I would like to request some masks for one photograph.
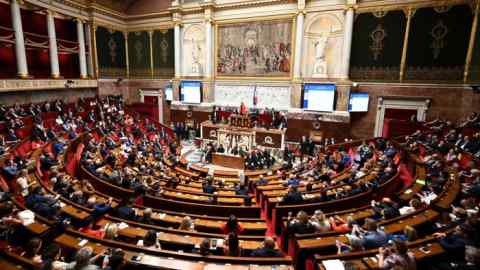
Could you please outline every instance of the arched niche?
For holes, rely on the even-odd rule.
[[[325,79],[332,78],[340,78],[343,41],[343,16],[339,13],[330,13],[328,14],[317,14],[307,18],[305,28],[303,47],[303,77],[308,78],[321,78]],[[322,76],[315,72],[314,68],[319,65],[320,62],[324,62],[326,69],[324,76]],[[322,43],[322,49],[315,48],[318,43]],[[323,59],[319,59],[319,54],[323,55]]]
[[[195,25],[189,25],[184,28],[182,39],[183,69],[183,74],[186,76],[202,76],[204,71],[205,65],[205,31],[203,26],[194,24]]]

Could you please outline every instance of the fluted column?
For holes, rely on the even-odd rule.
[[[92,34],[91,32],[92,38],[92,47],[93,55],[92,57],[94,70],[95,78],[99,78],[99,67],[98,58],[97,45],[96,47],[97,42],[96,37],[97,26],[94,22],[91,27],[92,27]]]
[[[51,73],[51,77],[54,78],[58,78],[60,77],[60,73],[58,56],[58,52],[56,34],[54,19],[54,14],[51,10],[47,10],[47,16],[46,14],[47,22],[47,27],[49,42],[49,54]]]
[[[406,26],[404,37],[403,47],[402,52],[402,56],[400,66],[400,70],[399,81],[403,81],[405,74],[407,57],[409,38],[411,24],[411,20],[413,15],[413,11],[415,11],[411,8],[409,8],[406,12],[407,21]]]
[[[295,44],[294,61],[293,76],[296,80],[297,79],[301,77],[301,64],[303,41],[304,16],[305,16],[304,12],[300,11],[297,16],[296,23],[296,33]]]
[[[154,75],[154,64],[153,47],[153,37],[154,31],[152,30],[150,31],[148,31],[149,39],[150,57],[150,68],[151,76],[153,79]]]
[[[17,68],[17,75],[22,78],[28,77],[28,68],[27,64],[25,46],[24,37],[19,4],[18,0],[12,0],[10,8],[11,8],[11,15],[15,38],[15,48]]]
[[[469,45],[466,58],[464,73],[464,84],[468,81],[470,65],[471,65],[473,55],[473,51],[475,46],[477,29],[478,25],[479,16],[480,8],[480,2],[479,0],[476,4],[475,8],[474,17],[472,25],[471,30]]]
[[[87,24],[85,28],[85,41],[87,45],[88,43],[88,48],[87,67],[87,71],[88,75],[90,78],[94,78],[94,73],[95,75],[93,64],[93,47],[95,46],[92,41],[92,36],[91,25],[89,24]]]
[[[179,23],[175,23],[174,30],[174,53],[175,77],[177,77],[177,78],[181,76],[181,37],[180,31],[181,31]]]
[[[212,77],[212,73],[213,67],[212,69],[213,63],[213,59],[212,54],[213,50],[212,45],[213,44],[212,39],[212,23],[210,19],[207,19],[205,23],[206,43],[206,61],[205,74],[204,76],[208,78]]]
[[[349,73],[351,53],[352,37],[353,33],[354,15],[354,11],[353,7],[349,7],[346,11],[345,15],[344,32],[343,54],[342,63],[342,67],[341,78],[344,79],[348,79],[349,77]]]
[[[79,45],[79,56],[80,74],[80,78],[84,79],[87,78],[87,65],[86,54],[85,43],[84,30],[83,21],[79,19],[77,19],[77,37]]]

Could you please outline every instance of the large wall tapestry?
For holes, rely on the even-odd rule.
[[[423,8],[416,11],[412,20],[408,51],[407,56],[407,67],[405,75],[405,79],[416,80],[461,80],[463,77],[464,67],[470,36],[473,15],[470,6],[466,5],[458,5],[458,6]]]
[[[341,66],[343,42],[343,23],[339,18],[340,14],[316,14],[311,17],[307,17],[307,20],[305,36],[303,48],[303,71],[304,77],[319,78],[338,78],[340,75],[342,66]]]
[[[184,76],[202,76],[204,71],[205,63],[205,33],[203,25],[197,25],[193,25],[185,26],[184,30],[183,39],[183,52],[182,50],[183,63],[182,67]]]
[[[217,76],[246,76],[250,77],[259,76],[286,77],[290,76],[292,57],[292,20],[286,18],[285,20],[265,21],[261,21],[233,24],[219,25],[217,30],[216,63]]]
[[[353,79],[376,80],[399,80],[400,66],[406,22],[406,18],[403,11],[398,10],[396,11],[367,13],[359,14],[355,21],[353,35],[352,44],[350,76]]]
[[[128,34],[129,68],[130,77],[135,78],[142,78],[151,77],[150,54],[150,46],[149,33],[145,31],[140,32],[131,32]]]
[[[125,39],[123,33],[119,31],[112,30],[99,26],[96,31],[96,40],[97,52],[99,71],[99,76],[105,78],[109,78],[124,77],[126,74],[126,62],[125,43]]]
[[[153,44],[154,66],[154,77],[172,77],[174,74],[174,36],[173,29],[169,29],[167,30],[158,30],[154,31],[153,38]]]

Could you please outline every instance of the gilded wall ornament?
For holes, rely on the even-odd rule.
[[[135,43],[134,47],[135,49],[135,56],[138,64],[139,63],[142,61],[143,55],[143,45],[141,41],[139,40],[138,39]]]
[[[447,27],[443,22],[442,20],[438,20],[436,24],[433,27],[430,33],[431,37],[432,36],[433,40],[430,46],[432,50],[433,58],[436,60],[439,56],[441,52],[445,45],[445,40],[444,40],[447,35],[449,31]]]
[[[384,39],[386,38],[387,34],[382,24],[378,24],[376,28],[370,33],[370,38],[372,42],[370,46],[371,53],[372,51],[374,61],[377,61],[380,56],[382,55],[384,47]]]
[[[168,42],[165,37],[162,37],[161,41],[160,42],[161,55],[162,63],[165,64],[167,63],[168,57]]]
[[[115,64],[116,61],[115,61],[117,53],[116,52],[117,45],[113,37],[110,37],[109,42],[108,40],[109,54],[111,59],[111,63],[114,64]]]

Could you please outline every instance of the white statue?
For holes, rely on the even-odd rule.
[[[325,59],[325,50],[327,46],[328,42],[328,35],[321,35],[318,39],[313,42],[313,43],[315,47],[315,62],[313,70],[312,77],[317,78],[326,78],[328,77],[327,72],[327,63]]]
[[[192,46],[192,58],[191,73],[195,74],[199,74],[202,73],[202,67],[200,63],[201,48],[197,41],[196,40],[192,38],[191,42]]]

